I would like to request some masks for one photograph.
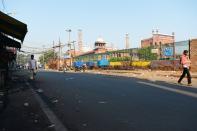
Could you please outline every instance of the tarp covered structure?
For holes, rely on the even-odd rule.
[[[27,32],[27,25],[7,15],[0,11],[0,33],[1,33],[0,37],[2,37],[1,40],[2,41],[2,39],[7,41],[6,43],[10,43],[6,46],[11,46],[12,44],[12,47],[15,47],[15,44],[18,49],[18,46],[19,48],[18,43],[20,43],[14,40],[9,38],[10,37],[17,39],[21,41],[22,43],[24,39]],[[8,35],[9,37],[7,37]],[[0,43],[2,44],[2,42]]]

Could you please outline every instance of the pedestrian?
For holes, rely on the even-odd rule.
[[[31,55],[31,58],[29,62],[29,68],[32,73],[32,77],[31,77],[34,81],[35,77],[37,68],[37,62],[34,58],[34,55]]]
[[[182,55],[180,59],[180,64],[182,65],[183,69],[182,75],[180,77],[178,81],[178,82],[180,85],[183,78],[184,78],[187,73],[188,86],[190,86],[192,85],[191,82],[190,66],[191,62],[188,55],[188,50],[184,50]]]

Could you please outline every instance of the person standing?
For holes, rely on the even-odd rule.
[[[183,68],[183,72],[178,81],[178,82],[180,85],[183,78],[184,78],[187,73],[188,85],[189,86],[193,85],[191,84],[192,82],[191,81],[190,66],[191,62],[188,56],[188,50],[184,50],[180,60],[180,62]]]
[[[35,77],[37,68],[37,62],[34,58],[34,55],[31,55],[31,58],[29,62],[29,68],[32,73],[32,78],[34,81]]]

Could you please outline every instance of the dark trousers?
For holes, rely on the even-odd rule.
[[[191,77],[190,72],[188,68],[183,68],[183,72],[182,75],[181,75],[179,80],[177,81],[180,83],[187,73],[188,84],[191,84]]]

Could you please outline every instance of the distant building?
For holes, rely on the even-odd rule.
[[[107,50],[106,46],[106,42],[101,38],[98,38],[95,43],[95,47],[94,52],[95,54],[100,53],[105,53]]]
[[[108,51],[112,51],[117,50],[111,47],[107,47],[106,44],[107,44],[102,38],[98,38],[95,42],[94,45],[94,49],[92,50],[90,50],[79,55],[77,56],[81,56],[93,54],[106,53]]]
[[[159,34],[157,30],[155,34],[153,30],[152,36],[153,37],[141,40],[141,48],[143,48],[151,46],[159,46],[165,44],[173,43],[175,41],[174,37],[174,33],[171,34],[173,35],[169,35]]]

